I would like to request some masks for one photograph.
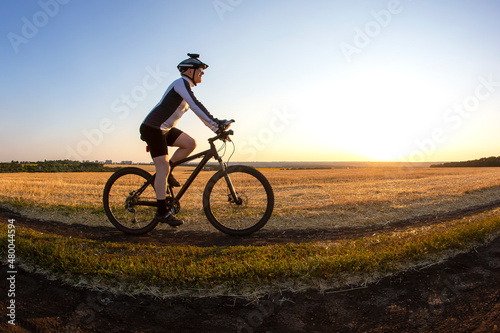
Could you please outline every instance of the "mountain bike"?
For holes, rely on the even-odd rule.
[[[171,185],[167,184],[167,207],[171,213],[176,214],[181,210],[180,200],[193,182],[211,158],[217,160],[220,168],[209,180],[204,188],[202,202],[204,212],[209,222],[217,229],[226,234],[239,236],[248,235],[261,229],[268,221],[272,214],[274,206],[274,195],[271,185],[264,175],[253,167],[242,165],[227,165],[219,154],[219,151],[226,148],[226,143],[231,141],[230,137],[234,132],[227,129],[234,119],[226,122],[216,136],[208,139],[209,149],[171,164],[172,169],[180,165],[202,157],[200,162],[177,193]],[[147,233],[154,229],[158,223],[153,217],[156,211],[157,203],[154,185],[155,174],[153,175],[143,169],[135,167],[127,167],[117,171],[110,177],[105,186],[103,194],[103,203],[105,212],[110,222],[119,230],[127,234],[139,235]],[[218,140],[222,141],[223,145],[218,151],[214,143]]]

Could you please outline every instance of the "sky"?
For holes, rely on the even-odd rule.
[[[0,83],[0,161],[34,161],[55,159],[151,162],[138,131],[141,122],[161,98],[168,85],[180,76],[176,67],[189,53],[201,53],[200,60],[208,64],[202,83],[193,88],[194,94],[216,118],[237,120],[233,125],[235,150],[232,161],[393,161],[416,162],[456,161],[500,155],[500,42],[500,2],[491,0],[479,1],[384,0],[356,1],[324,0],[313,1],[297,0],[256,1],[236,0],[142,1],[120,0],[7,0],[2,2],[0,16],[2,79]],[[209,147],[206,140],[214,134],[189,110],[177,126],[197,140],[199,152]]]

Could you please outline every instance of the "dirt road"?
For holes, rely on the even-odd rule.
[[[455,257],[441,264],[410,271],[382,279],[378,283],[346,290],[329,290],[322,293],[312,290],[274,292],[259,299],[247,299],[235,297],[177,297],[158,299],[147,296],[132,297],[78,288],[48,280],[42,275],[20,271],[16,274],[16,327],[6,323],[6,301],[1,302],[2,321],[0,331],[15,332],[248,332],[500,332],[500,237],[489,245]],[[218,233],[159,231],[140,237],[128,237],[110,228],[63,224],[59,222],[28,219],[7,210],[0,210],[0,220],[3,224],[9,218],[16,218],[16,225],[64,235],[111,241],[163,244],[190,244],[195,246],[262,244],[353,238],[378,232],[381,233],[437,223],[462,216],[474,214],[497,207],[499,202],[448,213],[438,216],[425,216],[371,228],[297,231],[262,231],[248,238],[234,238]],[[0,284],[0,295],[7,295],[6,284]],[[2,277],[7,276],[7,267],[2,265]]]

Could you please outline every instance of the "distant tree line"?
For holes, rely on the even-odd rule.
[[[500,156],[496,157],[492,156],[493,157],[486,157],[475,160],[464,161],[460,162],[449,162],[435,165],[431,165],[431,167],[500,167]]]
[[[94,162],[83,162],[67,160],[55,160],[53,161],[47,161],[29,162],[25,161],[21,162],[17,161],[12,161],[9,163],[0,163],[0,173],[34,172],[97,172],[114,171],[118,168],[107,167],[100,163]]]

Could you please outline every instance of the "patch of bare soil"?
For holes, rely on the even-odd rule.
[[[500,237],[493,242],[470,253],[459,255],[443,263],[406,272],[382,279],[378,283],[346,290],[329,290],[322,293],[312,290],[276,292],[254,300],[235,297],[174,297],[159,299],[144,295],[132,297],[74,287],[50,280],[41,275],[20,270],[16,276],[16,327],[6,323],[7,303],[3,299],[0,305],[2,316],[0,331],[13,332],[264,332],[500,332]],[[265,244],[343,239],[438,223],[463,216],[475,214],[500,206],[500,201],[486,205],[474,207],[437,216],[425,216],[374,227],[352,229],[261,231],[252,236],[243,238],[229,237],[217,232],[154,231],[146,236],[126,236],[110,228],[69,225],[54,221],[43,221],[28,219],[6,210],[0,211],[1,223],[15,217],[17,225],[45,232],[117,242],[151,243],[161,245],[187,244],[201,246],[261,245]],[[7,284],[1,283],[0,295],[7,295]],[[7,275],[7,266],[1,266],[3,280]]]

